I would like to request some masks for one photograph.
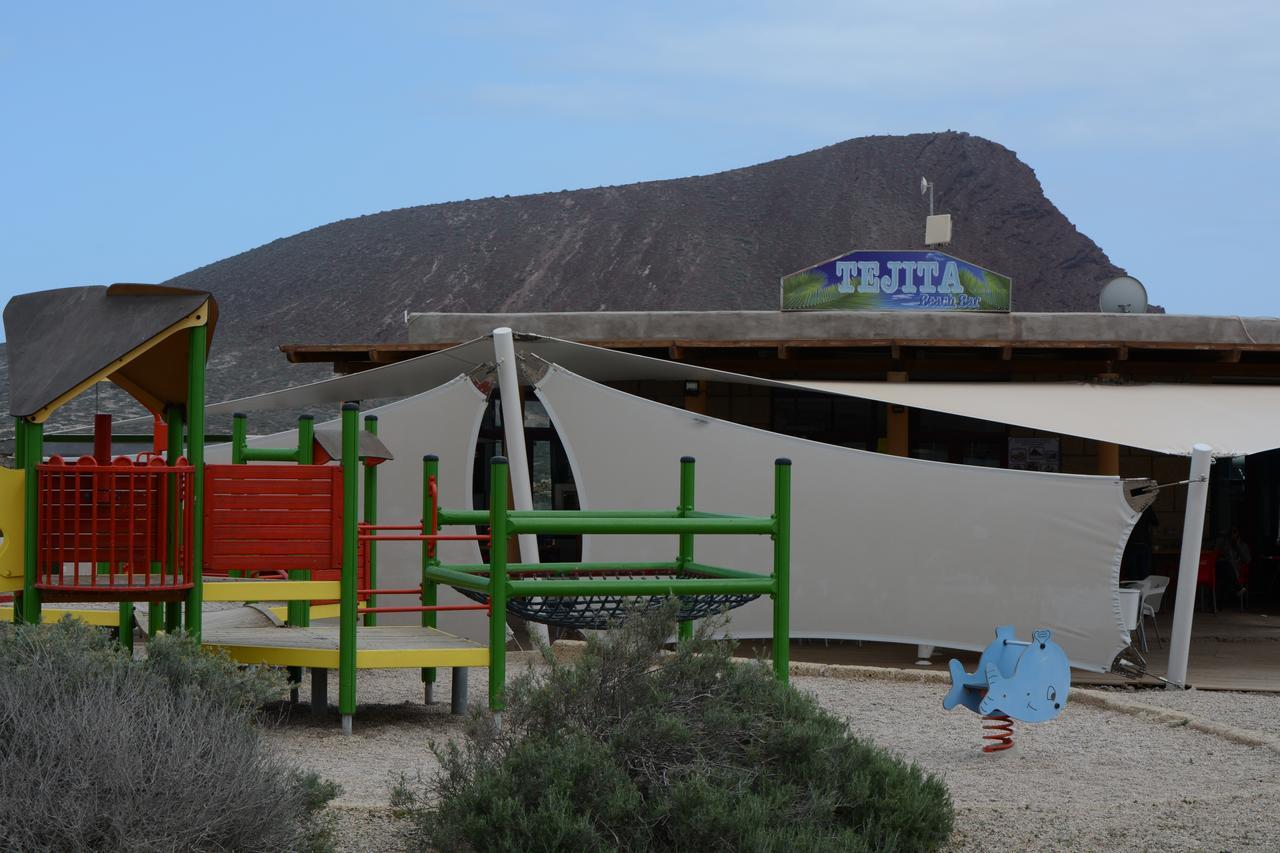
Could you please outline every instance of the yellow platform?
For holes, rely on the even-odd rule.
[[[118,627],[120,622],[119,609],[72,609],[44,607],[41,611],[41,623],[54,623],[68,615],[92,625],[107,627]],[[9,622],[13,621],[13,606],[0,606],[0,621]]]
[[[360,669],[441,667],[488,667],[490,650],[485,646],[435,629],[413,626],[381,626],[358,628],[356,667]],[[226,628],[208,627],[202,632],[202,645],[220,648],[240,663],[339,669],[338,626],[314,626],[305,628],[281,627]]]

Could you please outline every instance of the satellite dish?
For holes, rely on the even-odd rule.
[[[920,180],[920,191],[923,196],[928,190],[928,180],[923,176]]]
[[[1109,281],[1102,290],[1099,299],[1101,312],[1143,314],[1147,313],[1148,301],[1146,289],[1139,280],[1130,276],[1120,276]]]

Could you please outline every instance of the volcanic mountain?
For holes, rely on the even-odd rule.
[[[1122,272],[1046,198],[1033,170],[1003,146],[970,134],[948,132],[853,139],[807,153],[716,174],[618,186],[418,206],[356,217],[286,237],[171,279],[167,284],[209,290],[222,307],[209,376],[209,399],[223,399],[320,378],[322,368],[287,365],[278,344],[392,341],[403,339],[404,311],[711,310],[778,308],[780,276],[855,248],[921,249],[927,203],[918,192],[922,174],[934,182],[938,211],[952,214],[955,225],[950,253],[1011,277],[1016,311],[1094,311],[1102,284]]]

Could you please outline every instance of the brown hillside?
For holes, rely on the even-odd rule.
[[[1120,271],[1047,200],[1032,170],[1005,147],[972,135],[951,133],[861,138],[764,164],[706,176],[611,187],[413,207],[341,221],[277,241],[173,279],[170,284],[213,290],[223,306],[225,339],[324,342],[397,339],[401,333],[403,311],[776,309],[779,276],[853,248],[920,248],[926,204],[917,191],[921,174],[935,181],[939,209],[956,217],[954,254],[1012,276],[1015,311],[1092,311],[1102,284]]]
[[[917,190],[922,174],[935,181],[938,209],[955,217],[953,254],[1011,276],[1015,311],[1096,311],[1098,291],[1107,279],[1122,272],[1045,197],[1033,171],[1008,149],[976,136],[948,133],[858,138],[781,160],[712,175],[602,188],[448,203],[401,209],[340,221],[273,242],[169,280],[169,284],[211,290],[221,303],[221,316],[210,375],[209,399],[222,399],[319,378],[323,370],[288,365],[276,349],[280,343],[397,340],[403,335],[403,312],[409,311],[776,309],[779,277],[852,248],[920,248],[927,205]]]

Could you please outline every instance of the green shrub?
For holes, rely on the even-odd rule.
[[[180,701],[219,704],[231,709],[251,713],[280,696],[287,687],[281,670],[262,667],[239,667],[224,651],[205,649],[184,635],[159,635],[148,641],[145,666],[148,670],[163,679]]]
[[[844,851],[935,850],[950,836],[954,812],[943,782],[852,735],[844,722],[821,709],[812,698],[776,681],[764,663],[734,664],[729,643],[710,640],[708,627],[670,655],[662,647],[674,631],[673,611],[634,616],[600,640],[590,640],[583,658],[568,666],[548,657],[548,672],[521,676],[508,689],[508,706],[501,733],[483,715],[472,719],[466,744],[439,749],[442,773],[430,782],[399,780],[392,802],[411,821],[420,846],[452,851],[569,850]]]
[[[266,755],[253,716],[262,699],[282,692],[284,679],[274,673],[239,670],[228,658],[204,653],[189,638],[161,638],[152,644],[149,658],[132,660],[97,630],[68,619],[52,626],[0,626],[0,850],[325,850],[330,828],[319,815],[337,789],[310,774],[303,774]]]

